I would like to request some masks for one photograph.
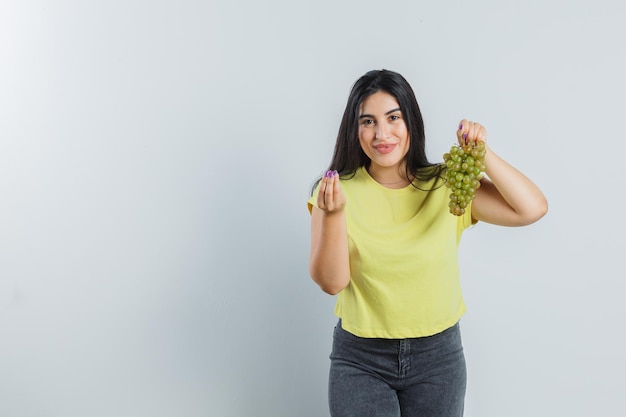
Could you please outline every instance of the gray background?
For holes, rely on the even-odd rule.
[[[402,73],[414,87],[426,121],[429,158],[437,161],[453,142],[456,125],[461,118],[481,121],[488,129],[491,148],[533,178],[549,198],[550,212],[540,222],[525,228],[500,228],[481,223],[466,233],[461,244],[462,283],[469,310],[462,322],[469,373],[466,416],[625,416],[623,323],[624,307],[624,178],[625,14],[619,1],[314,1],[41,1],[0,1],[0,415],[4,417],[65,416],[327,416],[326,383],[335,298],[322,293],[308,276],[309,218],[305,203],[312,183],[329,163],[339,121],[351,84],[368,69],[388,68]]]

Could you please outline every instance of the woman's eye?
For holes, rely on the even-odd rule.
[[[371,125],[375,122],[371,119],[364,119],[362,123],[365,125]]]
[[[400,119],[400,116],[398,115],[391,115],[390,118],[391,121],[395,121]]]

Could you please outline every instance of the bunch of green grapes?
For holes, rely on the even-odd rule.
[[[472,142],[463,146],[453,145],[448,153],[442,155],[447,168],[444,175],[446,180],[446,184],[451,190],[449,205],[450,211],[453,215],[460,216],[465,213],[465,209],[474,198],[476,190],[480,187],[480,180],[483,176],[485,169],[485,163],[484,159],[486,151],[484,141]]]

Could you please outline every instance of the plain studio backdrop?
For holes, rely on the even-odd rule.
[[[305,206],[313,183],[329,164],[339,122],[352,83],[367,70],[385,68],[401,72],[413,86],[425,118],[429,159],[437,162],[455,141],[455,128],[463,117],[486,125],[492,149],[531,177],[548,196],[550,213],[528,228],[503,228],[480,223],[463,235],[460,264],[467,309],[462,325],[469,375],[465,414],[470,417],[626,416],[624,341],[624,196],[626,33],[624,6],[618,1],[315,1],[20,1],[2,0],[0,7],[0,417],[270,416],[327,417],[327,380],[335,298],[321,292],[308,276],[309,216]]]

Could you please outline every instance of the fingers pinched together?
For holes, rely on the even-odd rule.
[[[457,132],[457,137],[459,145],[463,146],[470,143],[479,141],[486,142],[487,134],[486,128],[479,123],[463,119],[460,123]]]
[[[321,180],[317,201],[317,204],[319,208],[328,213],[339,212],[345,207],[345,197],[341,188],[338,172],[328,170]]]

